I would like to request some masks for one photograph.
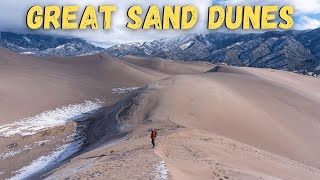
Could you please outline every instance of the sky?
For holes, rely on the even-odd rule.
[[[207,10],[209,6],[214,5],[277,5],[281,6],[286,5],[290,5],[294,7],[295,11],[295,24],[294,29],[302,30],[305,29],[314,29],[320,27],[320,0],[251,0],[167,0],[13,0],[7,1],[1,0],[0,3],[1,14],[0,19],[0,31],[7,31],[23,33],[37,33],[75,37],[79,37],[101,46],[108,46],[116,44],[140,41],[148,41],[167,37],[171,37],[186,33],[203,33],[208,32],[207,27]],[[100,5],[117,5],[117,11],[113,14],[111,30],[104,30],[101,28],[98,30],[52,30],[48,31],[40,30],[32,31],[28,29],[25,21],[27,12],[32,5],[39,5],[43,6],[48,5],[56,5],[60,6],[67,5],[76,5],[80,6],[80,11],[77,17],[81,17],[84,7],[88,5],[93,5],[97,7]],[[195,27],[191,30],[132,30],[126,28],[126,24],[129,20],[127,16],[127,9],[133,5],[141,5],[146,13],[149,6],[154,5],[161,7],[165,5],[193,5],[197,7],[199,15],[198,21]],[[102,16],[100,16],[98,20],[102,21]],[[224,31],[224,29],[220,29],[219,31]],[[233,32],[241,32],[237,30]]]

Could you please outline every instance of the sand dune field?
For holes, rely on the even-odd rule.
[[[320,79],[278,70],[234,67],[223,65],[216,65],[203,62],[182,62],[127,56],[119,59],[104,55],[96,55],[84,57],[65,58],[45,57],[40,58],[15,54],[2,48],[0,63],[0,106],[2,110],[0,121],[0,179],[10,178],[15,179],[216,179],[220,180],[277,179],[299,180],[304,179],[320,179],[320,145],[318,141],[320,134]],[[150,131],[153,127],[159,130],[155,148],[151,148]]]

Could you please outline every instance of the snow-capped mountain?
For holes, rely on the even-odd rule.
[[[30,54],[40,56],[82,56],[94,54],[102,52],[118,57],[129,55],[148,57],[158,57],[166,59],[194,61],[198,60],[216,63],[225,63],[236,66],[243,66],[280,69],[294,71],[305,74],[313,75],[315,74],[320,75],[320,29],[305,31],[271,31],[263,33],[239,34],[225,33],[215,32],[207,34],[194,34],[182,35],[172,38],[168,38],[157,40],[150,42],[140,42],[116,45],[104,50],[91,44],[80,38],[71,38],[55,37],[44,35],[19,34],[7,32],[0,32],[0,46],[4,47],[23,54]]]
[[[249,34],[212,33],[206,34],[197,34],[181,35],[177,37],[158,40],[150,42],[123,44],[114,46],[107,49],[104,52],[117,57],[127,55],[131,55],[147,57],[160,57],[165,59],[180,60],[188,60],[192,61],[197,60],[208,61],[214,63],[225,63],[236,66],[243,66],[269,68],[296,71],[300,73],[313,75],[314,74],[320,74],[320,29],[316,29],[311,31],[271,31],[263,33]]]
[[[31,54],[39,56],[78,56],[99,53],[102,49],[91,44],[82,39],[78,38],[72,38],[54,37],[46,35],[25,34],[21,34],[6,32],[0,32],[0,46],[4,47],[19,53],[24,54]]]

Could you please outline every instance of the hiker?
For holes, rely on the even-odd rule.
[[[153,141],[151,141],[154,149],[155,146],[155,139],[157,135],[157,133],[156,129],[152,129],[151,135],[151,139]]]

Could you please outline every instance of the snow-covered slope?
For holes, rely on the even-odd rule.
[[[44,35],[19,34],[7,32],[0,32],[0,46],[4,47],[19,53],[24,54],[28,54],[40,56],[76,56],[89,55],[99,53],[102,49],[91,44],[82,39],[78,38],[71,38],[55,37]]]

